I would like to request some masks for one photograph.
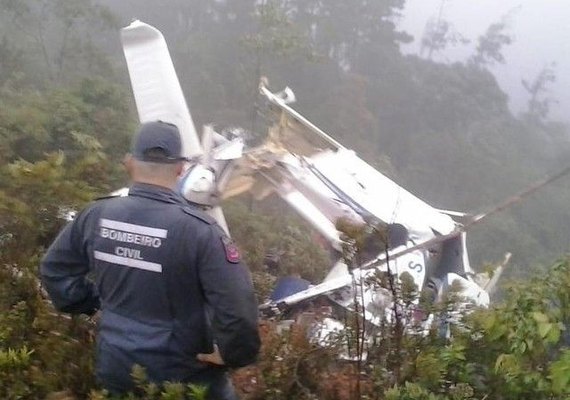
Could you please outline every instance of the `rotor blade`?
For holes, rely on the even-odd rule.
[[[160,120],[174,124],[180,129],[183,145],[183,155],[187,157],[194,157],[202,154],[202,148],[181,88],[163,35],[156,28],[137,20],[121,30],[121,38],[140,121],[144,122]]]

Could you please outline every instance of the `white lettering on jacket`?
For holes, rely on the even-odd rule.
[[[149,247],[158,248],[162,245],[162,239],[166,238],[168,231],[164,229],[155,228],[116,221],[108,219],[100,219],[100,236],[103,238],[126,243],[131,243]]]

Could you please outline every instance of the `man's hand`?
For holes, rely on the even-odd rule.
[[[225,365],[220,353],[219,350],[218,346],[214,343],[214,352],[209,354],[198,354],[196,358],[200,361],[209,363],[217,365]]]

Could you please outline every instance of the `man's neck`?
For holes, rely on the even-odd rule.
[[[176,181],[172,182],[159,179],[141,178],[136,178],[138,179],[133,179],[133,183],[137,183],[146,184],[157,186],[167,189],[172,190],[174,190],[176,186]]]

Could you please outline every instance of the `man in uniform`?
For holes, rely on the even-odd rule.
[[[42,280],[56,308],[64,312],[92,314],[101,309],[97,342],[97,376],[104,388],[117,395],[134,389],[130,374],[135,364],[144,367],[151,382],[173,381],[208,385],[210,399],[235,399],[235,393],[226,372],[228,367],[240,367],[255,362],[260,343],[257,327],[257,306],[249,274],[235,246],[213,219],[189,204],[173,191],[184,166],[180,134],[176,126],[158,121],[143,124],[133,141],[132,154],[125,156],[125,165],[133,183],[127,196],[102,199],[95,202],[84,210],[62,231],[46,253],[40,268]]]

